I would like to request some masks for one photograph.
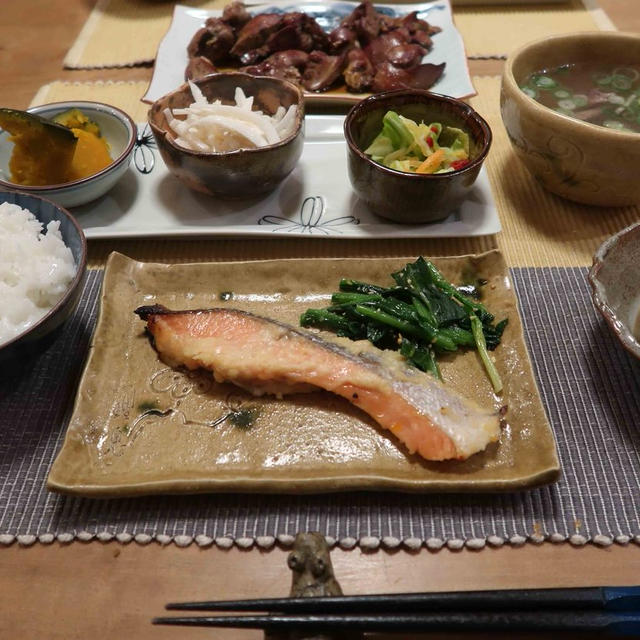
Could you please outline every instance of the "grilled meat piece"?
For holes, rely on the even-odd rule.
[[[222,20],[231,26],[236,30],[240,29],[251,20],[251,15],[247,10],[243,2],[235,0],[224,7],[223,11]]]
[[[388,62],[380,63],[376,68],[376,72],[372,84],[372,91],[379,92],[400,89],[429,89],[439,79],[443,72],[445,67],[445,62],[439,65],[427,64],[423,64],[410,68],[404,68],[396,66]]]
[[[374,67],[388,61],[388,54],[391,49],[399,46],[408,45],[409,41],[406,35],[401,30],[395,30],[381,35],[370,42],[364,49],[365,54],[367,55]]]
[[[302,83],[305,88],[310,91],[323,91],[329,89],[341,75],[346,66],[346,52],[335,56],[329,55],[320,51],[314,51],[309,54],[309,58],[302,77]]]
[[[244,62],[246,59],[246,54],[260,50],[264,50],[264,56],[269,52],[265,47],[268,38],[279,29],[282,22],[282,16],[278,14],[259,14],[246,23],[239,32],[237,39],[230,52],[232,56],[239,59]],[[249,64],[254,62],[262,55],[257,53],[257,57],[247,62]]]
[[[349,90],[359,93],[367,91],[371,86],[375,74],[375,70],[371,62],[362,49],[355,48],[348,51],[347,58],[347,65],[343,75],[347,86]]]
[[[341,21],[340,26],[348,28],[355,32],[359,41],[363,47],[379,36],[382,31],[385,30],[385,23],[382,15],[377,12],[371,2],[365,1],[356,7],[351,14]]]
[[[236,37],[233,28],[227,24],[220,18],[210,18],[205,22],[205,26],[198,30],[190,42],[187,49],[189,58],[203,56],[207,58],[213,63],[223,62],[229,58],[229,52],[235,41]]]
[[[419,45],[415,44],[404,44],[392,47],[388,50],[386,58],[388,62],[398,67],[407,68],[414,67],[421,64],[423,58],[426,53],[425,49]]]
[[[331,50],[333,52],[340,52],[346,48],[350,48],[354,46],[359,46],[355,32],[351,29],[343,26],[339,26],[331,31],[328,36]]]
[[[301,85],[302,73],[308,60],[309,54],[303,51],[295,50],[278,51],[259,63],[240,68],[240,71],[254,75],[261,76],[269,76],[281,78]]]

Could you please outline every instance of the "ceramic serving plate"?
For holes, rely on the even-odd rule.
[[[431,2],[416,4],[374,4],[378,10],[393,16],[401,16],[418,10],[418,16],[433,25],[441,27],[442,31],[433,36],[433,49],[425,56],[424,61],[435,64],[446,63],[445,72],[431,90],[457,98],[467,97],[475,94],[467,65],[463,40],[453,22],[449,0],[435,0]],[[220,17],[223,10],[203,10],[176,4],[170,26],[159,46],[151,81],[143,101],[152,102],[178,88],[184,81],[185,69],[188,61],[187,47],[192,37],[208,17]],[[260,4],[249,8],[251,14],[302,11],[313,16],[324,30],[330,31],[357,6],[358,2],[334,2],[326,0],[322,2],[296,2],[284,1]],[[369,94],[356,94],[348,92],[345,86],[321,93],[309,92],[305,94],[307,102],[318,104],[353,104]]]
[[[227,306],[246,310],[297,325],[299,314],[310,306],[325,306],[343,276],[385,284],[391,282],[389,274],[414,258],[289,260],[168,265],[136,262],[118,253],[111,254],[107,264],[97,327],[62,449],[48,474],[48,487],[55,491],[90,496],[113,496],[177,492],[324,492],[363,489],[416,491],[494,491],[519,489],[554,481],[560,472],[555,442],[540,399],[525,346],[513,288],[502,256],[497,251],[477,256],[436,259],[436,263],[454,283],[470,271],[487,281],[485,303],[500,318],[510,318],[501,346],[493,353],[505,386],[502,398],[495,397],[475,352],[461,354],[441,363],[445,383],[485,405],[508,407],[500,441],[464,462],[431,463],[406,453],[391,436],[346,400],[325,392],[257,398],[232,385],[215,383],[210,373],[175,370],[161,363],[133,309],[158,302],[174,309]]]
[[[258,197],[227,201],[191,190],[169,172],[158,152],[148,128],[141,127],[132,165],[127,174],[108,194],[88,205],[73,210],[88,239],[99,238],[220,235],[355,238],[448,237],[480,236],[499,232],[501,227],[486,171],[482,171],[465,200],[455,206],[444,220],[428,224],[397,224],[373,214],[352,190],[347,171],[347,153],[343,130],[344,116],[306,116],[305,121],[305,142],[302,156],[296,168],[273,193]]]

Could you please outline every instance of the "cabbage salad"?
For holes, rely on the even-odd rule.
[[[371,156],[374,161],[394,170],[422,174],[439,174],[455,171],[463,168],[469,164],[469,135],[460,129],[436,123],[427,124],[423,122],[419,124],[393,111],[388,111],[383,118],[383,126],[381,131],[364,153]]]

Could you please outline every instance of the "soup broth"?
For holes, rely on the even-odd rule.
[[[614,129],[640,133],[640,66],[626,66],[603,68],[602,64],[594,63],[567,64],[554,68],[537,71],[528,76],[521,88],[526,94],[545,106],[565,115],[594,124]]]

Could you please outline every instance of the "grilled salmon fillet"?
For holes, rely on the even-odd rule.
[[[147,328],[162,359],[171,366],[183,365],[189,369],[203,368],[212,371],[217,382],[232,382],[258,395],[267,393],[276,395],[322,389],[343,397],[364,411],[380,425],[392,432],[410,453],[416,453],[428,460],[465,459],[499,438],[500,412],[482,407],[439,382],[431,376],[401,363],[396,354],[372,349],[360,343],[338,338],[328,341],[316,335],[273,320],[235,309],[219,308],[204,310],[175,311],[156,305],[137,308],[135,312],[147,323]]]

